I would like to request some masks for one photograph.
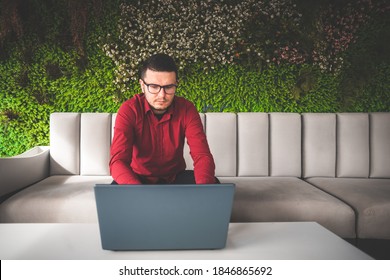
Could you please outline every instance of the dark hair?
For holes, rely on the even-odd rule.
[[[168,55],[160,53],[151,56],[145,61],[143,63],[139,71],[139,78],[143,79],[145,75],[147,69],[154,71],[163,72],[175,72],[176,76],[176,79],[178,79],[178,71],[177,67],[173,58]]]

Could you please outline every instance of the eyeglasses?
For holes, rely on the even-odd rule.
[[[148,84],[142,79],[141,79],[146,86],[147,86],[148,90],[151,94],[158,94],[161,90],[163,88],[166,94],[169,95],[175,94],[176,90],[178,86],[177,84],[171,84],[163,86],[162,86],[155,84]]]

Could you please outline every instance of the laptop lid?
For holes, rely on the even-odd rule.
[[[191,249],[216,249],[225,247],[232,207],[235,188],[234,184],[198,185],[105,185],[99,184],[94,187],[96,200],[101,240],[103,249],[112,250],[168,250]]]

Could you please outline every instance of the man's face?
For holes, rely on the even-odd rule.
[[[147,101],[155,114],[163,114],[168,108],[172,103],[175,95],[173,88],[176,89],[175,85],[177,84],[176,76],[176,72],[160,72],[147,69],[144,78],[139,80],[142,91],[145,95]],[[156,85],[162,87],[158,93],[154,93],[156,90]],[[174,86],[173,87],[163,88],[163,86]]]

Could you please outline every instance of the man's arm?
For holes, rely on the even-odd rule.
[[[115,123],[113,141],[111,146],[110,155],[111,156],[109,165],[111,175],[115,181],[119,184],[139,184],[141,183],[137,175],[135,174],[130,166],[132,158],[134,139],[134,131],[135,117],[129,111],[125,109],[125,106],[121,106],[120,110],[118,112]]]
[[[188,119],[185,134],[190,149],[190,153],[194,163],[194,171],[195,179],[197,184],[211,184],[215,183],[215,165],[213,157],[210,151],[209,147],[199,114],[194,106],[191,106],[188,110]]]

